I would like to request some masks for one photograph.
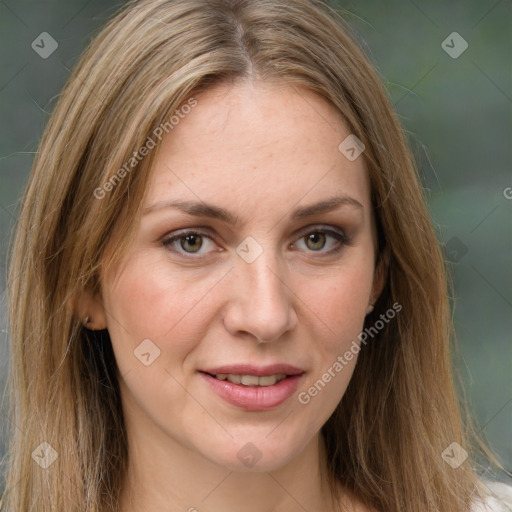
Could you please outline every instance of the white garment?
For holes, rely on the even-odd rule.
[[[484,503],[479,502],[474,504],[471,512],[512,512],[512,487],[508,485],[498,482],[482,481],[485,490],[489,495]]]

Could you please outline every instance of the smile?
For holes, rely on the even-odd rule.
[[[287,401],[296,391],[300,380],[305,373],[302,369],[290,365],[278,364],[265,367],[257,367],[250,365],[236,365],[220,367],[199,372],[216,396],[231,405],[247,411],[263,411],[275,408]]]
[[[287,377],[287,374],[277,374],[259,377],[255,375],[226,374],[218,374],[213,376],[219,380],[226,380],[234,384],[240,384],[246,386],[261,386],[265,387],[274,385]]]

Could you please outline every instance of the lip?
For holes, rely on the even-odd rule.
[[[227,365],[201,370],[202,372],[214,375],[219,374],[253,375],[260,377],[261,376],[265,376],[277,374],[285,374],[291,376],[298,375],[304,373],[304,370],[295,366],[287,364],[281,364],[275,364],[264,366],[258,366],[251,364],[245,364]]]
[[[201,375],[217,395],[230,404],[247,411],[265,411],[279,406],[291,397],[296,391],[304,371],[299,368],[285,364],[278,364],[262,367],[247,364],[241,365],[228,365],[199,372]],[[288,374],[286,378],[271,386],[247,386],[234,384],[226,380],[219,380],[209,374],[216,374],[225,373],[262,376],[281,373]]]

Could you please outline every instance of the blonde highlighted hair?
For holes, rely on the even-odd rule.
[[[396,301],[404,308],[361,353],[349,386],[335,412],[323,427],[331,479],[351,489],[368,507],[384,512],[421,512],[470,511],[470,502],[481,494],[471,457],[457,471],[444,462],[441,453],[454,441],[471,451],[462,429],[461,415],[454,387],[450,347],[452,329],[446,269],[405,137],[382,83],[339,14],[318,0],[144,0],[129,3],[95,38],[82,57],[65,88],[45,130],[26,189],[11,258],[8,288],[11,344],[10,389],[12,431],[9,466],[1,510],[86,512],[118,510],[119,491],[127,468],[128,454],[115,361],[107,331],[93,334],[85,330],[69,305],[72,298],[86,290],[100,291],[99,272],[109,243],[115,235],[120,241],[106,263],[117,261],[133,233],[134,220],[139,214],[156,151],[149,153],[106,190],[105,186],[145,143],[156,128],[166,123],[189,98],[219,82],[256,79],[278,81],[319,94],[335,106],[351,130],[365,145],[364,157],[370,177],[373,208],[378,230],[378,256],[388,255],[388,274],[384,289],[367,321],[369,326]],[[31,453],[42,442],[50,443],[59,456],[46,471],[32,461]],[[97,188],[106,192],[99,199]]]

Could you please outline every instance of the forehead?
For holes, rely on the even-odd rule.
[[[249,83],[244,82],[233,85],[220,85],[210,89],[196,97],[197,104],[188,114],[183,114],[178,124],[164,137],[152,172],[145,206],[161,201],[177,199],[201,200],[229,207],[237,204],[246,208],[273,209],[286,208],[298,202],[308,203],[336,195],[349,195],[369,208],[370,204],[369,180],[363,157],[350,162],[337,147],[350,133],[339,112],[323,98],[301,87],[282,84],[257,82]]]

